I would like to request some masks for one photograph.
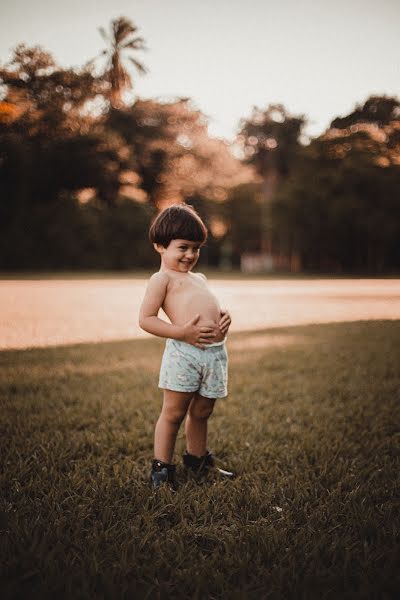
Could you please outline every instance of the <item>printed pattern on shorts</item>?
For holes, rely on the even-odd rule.
[[[168,338],[165,347],[160,370],[159,387],[176,391],[192,392],[197,391],[204,397],[213,398],[221,398],[227,396],[228,372],[227,374],[228,358],[225,344],[208,347],[203,350],[185,342]]]

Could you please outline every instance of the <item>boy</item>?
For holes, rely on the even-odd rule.
[[[227,352],[225,346],[225,337],[231,322],[230,314],[220,309],[217,299],[209,290],[204,275],[191,272],[199,257],[200,249],[207,239],[207,229],[200,217],[191,206],[184,204],[175,204],[162,211],[150,226],[149,238],[161,258],[161,269],[151,276],[140,311],[139,322],[141,328],[150,333],[167,339],[160,371],[159,387],[163,389],[163,407],[155,428],[154,445],[154,456],[150,477],[152,487],[157,488],[164,483],[175,489],[175,466],[172,462],[177,434],[182,422],[186,415],[185,430],[187,449],[183,456],[184,465],[194,471],[206,472],[213,467],[222,477],[233,477],[233,473],[215,467],[213,456],[207,449],[207,422],[213,410],[215,399],[227,396]],[[161,307],[172,323],[166,322],[157,316]]]

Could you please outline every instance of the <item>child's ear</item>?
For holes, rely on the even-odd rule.
[[[153,246],[156,251],[161,254],[162,254],[165,249],[163,245],[157,243],[153,243]]]

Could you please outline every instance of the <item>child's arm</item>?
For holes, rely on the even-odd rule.
[[[157,316],[166,296],[169,278],[167,274],[162,272],[153,274],[149,281],[145,296],[142,303],[139,316],[139,324],[142,329],[156,336],[181,340],[201,348],[204,348],[203,344],[211,343],[215,335],[213,328],[209,327],[196,325],[196,324],[201,315],[197,315],[185,324],[181,326],[168,323]]]
[[[148,283],[147,290],[140,309],[139,318],[139,324],[142,329],[157,336],[164,337],[168,337],[179,340],[182,334],[179,327],[164,321],[157,316],[166,296],[169,278],[166,273],[159,272],[152,275]]]

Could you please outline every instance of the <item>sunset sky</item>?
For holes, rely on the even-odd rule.
[[[236,131],[241,117],[249,116],[252,106],[266,107],[271,102],[281,102],[294,114],[304,113],[309,119],[308,133],[313,134],[321,132],[335,116],[347,113],[373,93],[392,95],[400,95],[400,0],[306,0],[139,0],[15,0],[0,3],[0,61],[4,63],[17,43],[39,44],[51,52],[62,66],[81,65],[99,53],[105,47],[98,31],[99,26],[107,27],[112,19],[122,15],[134,21],[147,43],[148,51],[139,58],[149,69],[148,75],[136,77],[136,93],[144,98],[172,99],[176,97],[189,97],[210,118],[210,133],[232,139]]]

